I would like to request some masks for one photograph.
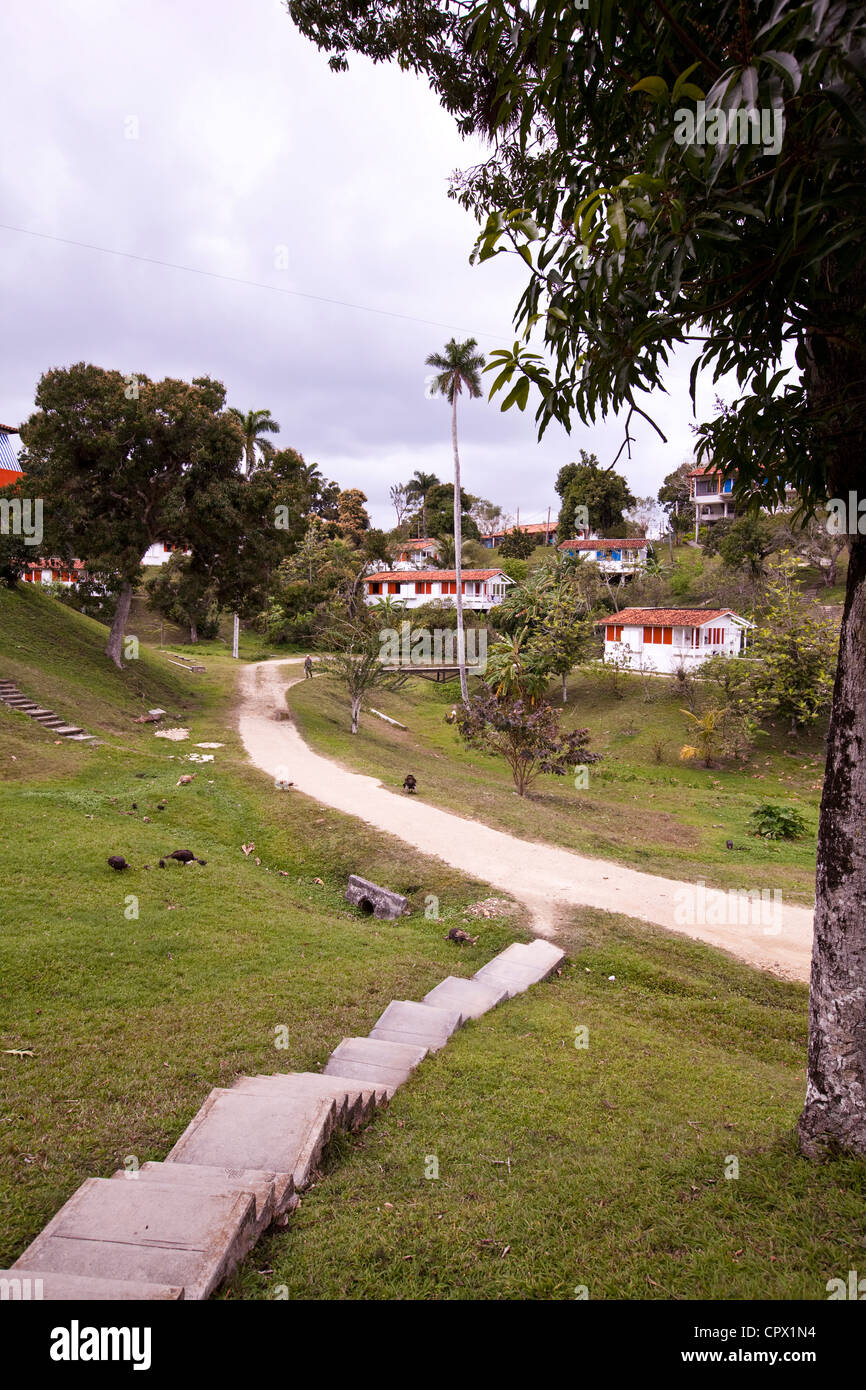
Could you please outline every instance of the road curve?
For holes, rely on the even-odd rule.
[[[723,896],[707,889],[704,911],[696,884],[640,872],[610,861],[586,857],[554,846],[527,841],[398,792],[385,789],[377,779],[347,769],[310,749],[287,714],[285,691],[303,676],[288,679],[280,669],[292,660],[252,663],[240,671],[239,733],[250,760],[261,771],[293,781],[295,788],[324,804],[352,816],[510,894],[530,908],[538,934],[554,935],[558,908],[586,906],[626,915],[721,948],[744,962],[786,978],[808,981],[813,931],[813,910],[790,904],[765,904],[763,919],[755,923],[756,910],[742,914],[750,919],[737,925],[713,924],[713,911]],[[689,906],[698,906],[694,916],[711,920],[688,922]]]

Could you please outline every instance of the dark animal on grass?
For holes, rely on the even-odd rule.
[[[417,788],[417,779],[410,773],[405,777],[403,784],[403,789],[410,793],[415,793]]]
[[[131,867],[122,855],[113,855],[108,857],[107,862],[112,869],[119,872],[127,869]]]
[[[459,945],[467,943],[471,945],[477,944],[478,936],[473,937],[463,930],[455,927],[448,932],[445,939],[450,940]]]
[[[726,841],[726,848],[731,851],[734,847],[734,842],[730,839]]]
[[[176,861],[185,865],[195,862],[203,866],[208,862],[198,858],[190,850],[182,849],[173,852],[160,859],[158,864],[162,868],[166,868],[166,859],[171,859]]]

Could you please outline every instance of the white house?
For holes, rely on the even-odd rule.
[[[162,565],[168,562],[173,552],[179,550],[186,554],[190,554],[190,551],[179,545],[170,545],[155,541],[148,549],[142,558],[141,565],[148,566]]]
[[[725,478],[721,472],[709,464],[702,467],[696,467],[689,474],[690,499],[694,502],[696,523],[695,538],[697,539],[700,526],[735,517],[737,513],[732,496],[736,476]]]
[[[590,538],[577,538],[561,542],[557,548],[564,554],[595,562],[604,574],[625,577],[630,577],[646,568],[650,542],[644,537],[618,539]]]
[[[408,609],[415,608],[437,600],[451,607],[456,601],[456,571],[439,569],[383,571],[365,576],[362,581],[367,605],[373,605],[390,597]],[[463,605],[465,609],[486,611],[502,601],[507,587],[514,582],[500,569],[463,569],[462,574]]]
[[[56,558],[40,559],[26,565],[21,575],[21,581],[29,583],[40,583],[46,585],[56,583],[69,587],[88,576],[81,561],[75,560],[67,564]]]
[[[672,673],[682,666],[687,669],[697,667],[713,655],[736,656],[746,649],[747,633],[755,624],[729,610],[662,608],[650,609],[628,608],[598,621],[597,625],[605,627],[604,661],[622,659],[628,669]]]
[[[427,538],[413,538],[401,544],[396,556],[398,563],[417,568],[423,568],[435,564],[441,544],[434,538]]]

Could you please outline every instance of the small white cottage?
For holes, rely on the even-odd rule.
[[[436,600],[452,607],[456,602],[457,585],[455,570],[384,570],[365,576],[362,581],[367,605],[376,605],[388,597],[407,608],[416,608]],[[469,610],[486,611],[502,601],[507,587],[514,582],[500,569],[463,569],[462,576],[463,607]]]
[[[559,551],[567,555],[596,563],[604,574],[629,577],[645,569],[650,543],[644,536],[619,539],[591,538],[576,538],[561,542],[558,547]]]
[[[651,609],[628,608],[597,622],[605,628],[604,661],[622,659],[628,669],[671,674],[681,666],[687,669],[697,667],[712,655],[736,656],[746,649],[747,631],[755,625],[731,610],[657,608]]]

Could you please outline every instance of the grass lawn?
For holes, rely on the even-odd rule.
[[[540,840],[658,874],[687,879],[703,878],[717,888],[780,889],[792,902],[813,902],[818,808],[823,771],[823,739],[817,732],[794,740],[780,727],[759,740],[750,763],[709,770],[679,761],[679,749],[690,739],[680,697],[668,679],[627,676],[622,681],[623,698],[615,699],[597,677],[576,673],[569,681],[564,724],[590,728],[592,749],[604,754],[604,762],[589,768],[589,788],[578,791],[571,778],[540,777],[527,798],[517,797],[505,761],[464,749],[455,728],[443,718],[460,696],[456,681],[442,686],[413,677],[399,692],[376,692],[371,704],[409,727],[406,733],[365,712],[358,735],[350,735],[347,701],[337,685],[326,677],[294,686],[287,697],[304,736],[320,751],[358,770],[378,776],[386,786],[398,787],[409,770],[418,777],[420,794],[430,802],[485,821],[529,840]],[[749,812],[767,799],[795,805],[805,816],[810,834],[798,842],[768,842],[749,834]]]
[[[391,997],[419,997],[447,973],[468,974],[524,931],[519,916],[482,920],[479,946],[457,951],[443,935],[487,889],[295,793],[279,793],[243,759],[230,718],[236,669],[219,643],[201,646],[206,673],[192,677],[143,645],[140,660],[119,674],[101,656],[106,631],[41,594],[0,592],[0,672],[105,739],[98,749],[60,743],[23,716],[0,707],[0,795],[3,914],[0,930],[0,1265],[12,1261],[84,1178],[164,1155],[210,1091],[244,1071],[319,1069],[342,1035],[367,1031]],[[469,1026],[423,1068],[364,1133],[332,1144],[318,1180],[285,1230],[261,1242],[224,1293],[232,1299],[317,1298],[571,1298],[580,1284],[594,1297],[826,1298],[825,1282],[863,1264],[864,1165],[845,1161],[811,1165],[797,1158],[791,1133],[803,1092],[807,991],[742,967],[708,948],[623,919],[582,911],[563,932],[570,959],[560,976]],[[409,895],[414,915],[394,925],[357,917],[342,901],[346,875],[356,869]],[[189,743],[167,743],[130,717],[155,702],[191,731]],[[143,870],[174,847],[189,847],[208,861],[206,867]],[[199,741],[223,742],[211,765],[183,761]],[[417,708],[428,710],[437,737],[452,733],[425,703],[438,693],[425,687]],[[424,896],[440,897],[444,921],[425,920]],[[104,861],[122,852],[136,869],[115,876]],[[588,1048],[575,1049],[575,1027],[588,1027]],[[288,1027],[289,1049],[274,1047],[279,1026]],[[430,1155],[439,1161],[439,1179],[424,1177]],[[186,767],[197,772],[191,785],[175,786]]]
[[[265,1299],[572,1299],[582,1284],[592,1299],[826,1299],[826,1281],[863,1265],[866,1165],[849,1160],[813,1165],[797,1156],[792,1130],[803,1097],[806,991],[735,964],[700,944],[671,938],[626,919],[581,912],[563,938],[572,958],[562,974],[460,1030],[445,1050],[426,1062],[366,1131],[331,1144],[321,1175],[285,1231],[261,1243],[224,1296]],[[588,1028],[587,1048],[575,1048],[575,1027]]]
[[[74,714],[107,741],[99,748],[59,743],[27,717],[0,706],[0,876],[4,885],[0,949],[0,1266],[14,1259],[87,1175],[109,1176],[129,1154],[141,1160],[162,1158],[214,1086],[226,1085],[240,1072],[320,1068],[343,1035],[367,1032],[390,999],[424,993],[453,968],[456,950],[443,936],[465,906],[490,891],[294,793],[281,793],[245,763],[229,718],[235,666],[215,649],[206,654],[207,674],[192,677],[143,648],[140,660],[119,673],[101,657],[106,630],[39,593],[0,592],[0,670],[56,709]],[[357,916],[342,900],[346,877],[356,870],[409,895],[413,917],[388,925]],[[129,717],[157,701],[192,733],[188,743],[169,743]],[[484,922],[479,958],[488,958],[521,934],[518,919]],[[207,866],[156,868],[161,853],[189,846]],[[211,765],[183,761],[199,740],[224,742]],[[116,875],[105,862],[109,853],[122,853],[136,870]],[[424,919],[425,894],[439,896],[443,921]],[[288,1026],[290,1049],[275,1050],[275,1028]],[[195,770],[195,782],[178,788],[177,777]],[[257,848],[247,860],[239,847],[251,839]],[[4,1049],[33,1051],[19,1058]]]

